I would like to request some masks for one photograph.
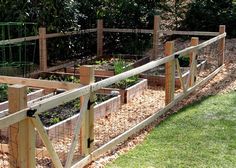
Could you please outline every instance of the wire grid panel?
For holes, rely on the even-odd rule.
[[[44,128],[54,149],[63,165],[65,164],[68,154],[72,140],[74,136],[75,127],[78,122],[79,117],[79,113],[73,114],[73,112],[72,111],[77,109],[77,113],[79,108],[75,104],[79,102],[75,101],[71,101],[71,102],[61,105],[46,112],[46,114],[51,114],[51,120],[59,119],[61,117],[65,117],[64,115],[67,113],[71,113],[72,117],[67,117],[61,121],[56,123],[51,123],[51,126],[44,126]],[[50,167],[52,166],[52,162],[50,158],[49,154],[45,146],[44,145],[42,140],[38,134],[37,136],[37,141],[36,139],[37,144],[37,148],[38,148],[36,156],[37,160],[37,167]],[[80,156],[80,146],[79,139],[75,150],[74,159],[79,158]],[[41,120],[45,124],[45,117],[41,117],[45,114],[44,113],[40,114],[41,118]],[[71,103],[73,107],[70,105]],[[52,113],[55,112],[54,114]]]
[[[53,136],[50,132],[49,135],[49,137],[53,147],[59,157],[59,158],[62,163],[62,165],[66,165],[65,164],[70,147],[72,141],[74,129],[70,127],[66,126],[62,126],[65,124],[63,124],[59,127],[65,127],[63,128],[57,128],[54,130],[55,134]],[[48,151],[46,147],[42,144],[41,143],[40,147],[37,147],[36,155],[37,161],[37,167],[44,168],[49,167],[53,167],[53,164]],[[75,150],[74,159],[79,158],[80,156],[80,148],[79,143],[78,143]]]
[[[223,54],[223,50],[220,49],[220,40],[219,40],[215,42],[210,44],[207,46],[198,50],[197,55],[197,59],[202,61],[206,61],[204,66],[198,72],[198,76],[200,79],[205,77],[207,76],[219,67],[219,59],[222,54]]]
[[[114,138],[120,135],[126,131],[130,129],[153,114],[160,109],[164,107],[164,89],[161,87],[157,86],[152,88],[144,87],[140,88],[137,84],[132,87],[133,90],[136,85],[137,89],[133,91],[136,93],[141,92],[141,93],[136,96],[132,96],[132,99],[127,101],[127,104],[123,104],[119,110],[115,112],[108,112],[107,115],[102,118],[97,119],[96,118],[94,132],[95,130],[95,147],[97,148],[108,142]],[[127,95],[127,90],[129,89],[126,89],[126,94],[123,95]]]

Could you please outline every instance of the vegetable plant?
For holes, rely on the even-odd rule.
[[[138,80],[138,77],[137,76],[134,76],[127,78],[116,83],[115,85],[119,88],[124,89],[135,84]],[[131,69],[132,68],[128,68],[125,62],[125,60],[124,60],[120,58],[114,62],[114,70],[116,75],[124,72]]]

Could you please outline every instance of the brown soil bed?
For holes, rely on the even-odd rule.
[[[39,115],[42,122],[46,127],[52,126],[52,125],[64,120],[71,117],[80,112],[80,99],[78,98],[74,100],[59,106],[49,110]],[[110,99],[111,98],[115,96],[113,95],[108,95],[96,94],[97,99],[96,104],[98,104]]]

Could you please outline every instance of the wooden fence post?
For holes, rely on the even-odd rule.
[[[192,87],[194,84],[196,80],[196,72],[197,64],[196,60],[197,62],[196,58],[197,60],[196,55],[197,55],[196,51],[194,51],[190,53],[189,64],[191,68],[190,69],[190,74],[189,87]],[[192,37],[191,40],[191,46],[195,46],[199,44],[199,38],[197,37]]]
[[[97,20],[97,57],[99,57],[103,56],[103,20]]]
[[[158,56],[158,49],[159,35],[158,31],[160,30],[160,22],[161,20],[160,16],[156,16],[158,15],[154,16],[154,22],[153,37],[153,52],[151,58],[151,60],[155,60]]]
[[[47,69],[47,51],[46,36],[46,28],[42,27],[40,27],[39,30],[39,54],[40,70],[42,71],[46,71]]]
[[[174,99],[175,83],[175,60],[173,60],[165,64],[165,103],[166,105],[170,103]],[[169,55],[173,54],[174,50],[174,42],[172,41],[167,41],[165,45],[165,56],[169,56]]]
[[[219,48],[219,52],[220,54],[218,60],[219,58],[218,62],[218,66],[220,66],[224,64],[224,57],[225,43],[225,37],[220,40]],[[220,25],[219,28],[219,33],[221,34],[225,33],[225,29],[226,29],[225,25]]]
[[[90,100],[88,106],[88,111],[87,111],[83,120],[81,124],[80,137],[80,151],[83,156],[87,155],[91,152],[94,145],[94,111],[95,95],[96,97],[95,93],[91,93],[90,96]],[[90,65],[85,65],[80,67],[80,83],[84,85],[88,85],[92,83],[94,83],[95,79],[94,74],[94,67]],[[81,107],[83,102],[83,97],[82,96],[80,103],[81,101]]]
[[[24,120],[11,126],[10,127],[9,145],[10,161],[11,167],[29,168],[36,167],[35,154],[35,144],[36,136],[34,128],[29,118]],[[27,107],[27,90],[26,86],[17,84],[15,85],[9,86],[8,91],[9,109],[9,113],[11,114],[16,112]]]

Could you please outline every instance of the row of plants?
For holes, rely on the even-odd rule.
[[[120,81],[114,84],[114,87],[121,88],[121,89],[125,89],[137,83],[138,81],[138,76],[136,75],[137,76],[133,76]],[[116,75],[122,73],[131,69],[131,67],[127,67],[127,65],[125,61],[126,60],[120,59],[118,60],[114,63],[114,71]]]
[[[71,117],[80,112],[80,98],[78,98],[74,100],[59,106],[49,110],[39,115],[44,125],[48,127],[66,119]],[[96,100],[95,105],[97,105],[110,99],[116,96],[111,94],[106,95],[102,94],[96,94]]]
[[[41,76],[37,79],[51,80],[64,82],[68,82],[79,83],[80,81],[77,77],[73,76],[69,76],[55,75],[51,75],[47,76],[43,75]]]

